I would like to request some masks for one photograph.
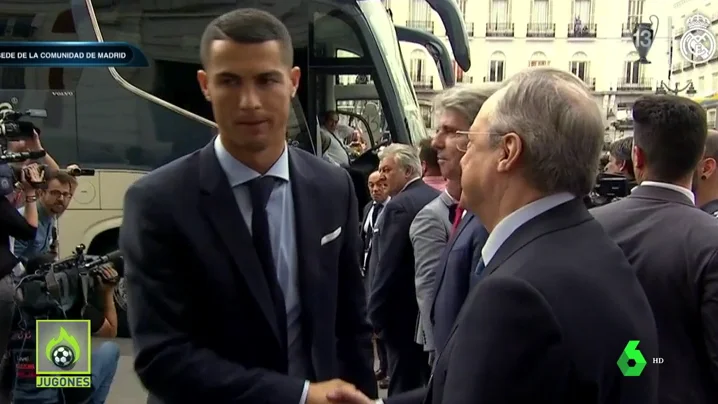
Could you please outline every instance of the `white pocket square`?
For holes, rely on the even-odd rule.
[[[321,242],[320,243],[322,246],[338,238],[341,233],[342,229],[343,228],[339,227],[337,229],[326,235],[321,238]]]

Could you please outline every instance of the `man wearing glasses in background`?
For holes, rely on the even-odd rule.
[[[26,262],[35,257],[51,252],[51,247],[56,237],[56,232],[57,220],[65,211],[69,205],[77,185],[77,180],[71,175],[64,171],[48,170],[45,174],[47,185],[47,189],[39,190],[38,195],[38,210],[39,222],[35,239],[31,241],[27,241],[15,240],[14,247],[14,252],[17,257]]]

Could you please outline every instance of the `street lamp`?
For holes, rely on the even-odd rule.
[[[663,95],[670,93],[670,94],[677,95],[682,92],[686,91],[689,96],[694,96],[697,92],[695,89],[691,80],[688,81],[686,85],[679,89],[678,83],[676,83],[673,89],[668,85],[662,80],[661,80],[659,85],[658,85],[656,90],[656,94]]]

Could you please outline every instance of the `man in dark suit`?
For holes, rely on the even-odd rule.
[[[148,403],[185,403],[189,402],[305,404],[324,403],[328,389],[351,383],[371,395],[377,392],[372,368],[371,329],[366,321],[365,304],[358,259],[358,212],[353,186],[346,172],[309,154],[287,146],[285,136],[290,104],[301,74],[292,64],[293,47],[286,27],[269,13],[253,9],[239,9],[211,21],[200,41],[203,69],[198,72],[199,85],[212,106],[220,134],[203,149],[170,163],[138,180],[127,192],[120,245],[125,257],[129,295],[129,318],[135,349],[135,370],[149,392]]]
[[[582,403],[607,404],[653,404],[657,401],[658,366],[647,365],[639,377],[625,377],[617,363],[629,341],[639,341],[643,356],[648,362],[658,354],[657,334],[649,303],[625,256],[586,209],[580,197],[592,190],[604,131],[602,115],[585,84],[571,74],[550,67],[526,70],[509,79],[504,87],[486,101],[470,130],[468,148],[462,160],[462,186],[466,207],[475,213],[490,232],[477,269],[483,277],[470,291],[448,341],[437,360],[428,392],[421,390],[387,399],[386,403],[419,403],[426,394],[427,403],[457,404]],[[340,389],[329,396],[335,402],[370,403],[355,390]],[[627,371],[640,373],[638,368],[626,364]]]
[[[433,327],[434,343],[438,355],[448,339],[451,329],[469,290],[470,283],[478,278],[473,272],[481,256],[481,250],[489,234],[472,212],[466,211],[457,203],[454,219],[455,229],[443,252],[436,270],[434,298],[431,308],[430,319]],[[442,174],[448,181],[447,189],[451,189],[454,184],[458,185],[458,190],[453,191],[456,195],[461,195],[461,170],[460,161],[466,148],[467,135],[458,132],[467,131],[484,103],[498,88],[496,83],[471,86],[457,86],[443,91],[434,99],[434,107],[438,114],[438,128],[431,145],[436,149]]]
[[[382,180],[381,173],[375,171],[369,175],[367,183],[371,199],[364,207],[360,224],[360,236],[362,243],[362,253],[360,254],[362,262],[362,269],[365,275],[368,268],[368,262],[370,257],[371,245],[371,241],[373,234],[373,230],[376,226],[378,218],[389,198],[386,183]]]
[[[628,197],[592,211],[595,217],[623,250],[638,276],[651,304],[658,327],[661,359],[659,400],[660,404],[713,404],[718,402],[718,242],[718,223],[695,206],[691,185],[696,166],[704,154],[706,142],[706,112],[698,103],[682,97],[666,95],[641,97],[633,105],[634,130],[633,165],[639,185]]]
[[[421,164],[417,151],[409,145],[393,144],[383,149],[379,170],[386,182],[392,199],[385,207],[381,216],[378,230],[374,237],[377,261],[371,284],[371,290],[368,309],[369,319],[386,346],[390,381],[387,394],[392,395],[423,386],[428,379],[428,354],[423,351],[423,347],[415,342],[415,333],[417,325],[418,307],[414,282],[414,253],[409,235],[410,226],[416,215],[424,206],[439,195],[439,191],[432,188],[421,180]]]
[[[369,272],[369,264],[371,258],[373,231],[377,226],[379,217],[385,205],[389,199],[387,190],[387,186],[380,173],[376,171],[368,176],[368,189],[372,200],[364,206],[363,211],[362,219],[360,223],[360,236],[362,241],[362,245],[360,257],[362,261],[362,269],[365,279],[365,287],[368,292],[373,274]],[[388,368],[386,350],[383,342],[378,335],[374,335],[374,340],[379,366],[376,372],[375,372],[379,387],[386,389],[388,386]]]

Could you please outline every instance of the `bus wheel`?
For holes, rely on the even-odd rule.
[[[124,338],[130,337],[129,327],[127,317],[127,311],[126,286],[124,275],[124,271],[118,270],[121,277],[119,282],[113,294],[115,305],[117,313],[118,325],[117,337]],[[98,236],[91,244],[87,254],[96,255],[103,255],[115,251],[119,248],[117,239],[118,233],[114,231],[114,234],[106,232]]]

